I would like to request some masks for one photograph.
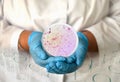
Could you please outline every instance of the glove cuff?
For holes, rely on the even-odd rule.
[[[88,46],[88,42],[89,44],[88,39],[85,34],[84,34],[81,32],[77,32],[78,38],[82,39],[85,44],[85,46],[89,47]]]

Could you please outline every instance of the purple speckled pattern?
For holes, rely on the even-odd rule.
[[[77,46],[78,42],[78,38],[76,33],[71,26],[70,26],[66,24],[53,24],[55,25],[50,25],[52,26],[48,27],[48,29],[44,31],[42,38],[42,43],[43,47],[49,55],[56,56],[62,56],[67,57],[71,55],[75,50]]]

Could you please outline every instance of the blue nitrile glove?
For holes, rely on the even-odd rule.
[[[74,54],[73,53],[70,57],[66,58],[66,61],[61,61],[53,62],[49,63],[46,67],[48,71],[48,72],[52,73],[63,74],[70,73],[76,71],[82,64],[86,56],[88,47],[88,40],[86,36],[82,33],[81,32],[77,32],[78,37],[79,41],[78,46]]]
[[[39,66],[45,67],[48,63],[58,61],[63,61],[66,59],[63,57],[55,57],[47,55],[47,54],[42,47],[42,43],[41,40],[42,36],[42,32],[32,32],[29,37],[28,39],[29,51],[36,64],[41,65]]]

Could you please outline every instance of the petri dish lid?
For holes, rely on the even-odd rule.
[[[76,31],[69,25],[68,24],[56,23],[57,24],[53,24],[48,27],[43,33],[42,38],[42,45],[44,49],[49,55],[56,56],[60,56],[67,57],[73,54],[75,51],[77,47],[78,43],[78,37]]]

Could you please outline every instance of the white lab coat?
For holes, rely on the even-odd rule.
[[[119,36],[120,30],[120,0],[1,0],[0,5],[0,48],[1,46],[0,53],[0,82],[120,82],[120,34]],[[19,37],[20,33],[24,30],[38,31],[42,31],[43,32],[45,28],[54,23],[67,23],[71,25],[76,31],[87,30],[88,30],[93,33],[97,41],[97,42],[99,49],[99,53],[90,53],[88,52],[87,56],[82,66],[76,72],[64,75],[60,75],[47,73],[45,69],[35,64],[31,57],[28,53],[24,53],[18,52],[17,47]]]

